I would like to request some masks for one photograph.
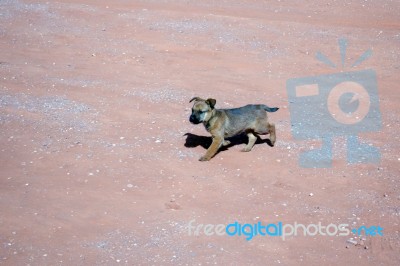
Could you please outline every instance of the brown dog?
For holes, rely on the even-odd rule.
[[[225,139],[242,133],[246,133],[249,140],[247,145],[242,151],[247,152],[251,150],[255,143],[258,135],[270,134],[270,140],[273,147],[276,139],[275,125],[268,122],[267,113],[265,112],[275,112],[280,108],[271,108],[265,105],[247,105],[243,107],[231,109],[215,109],[216,100],[210,98],[205,100],[195,96],[190,102],[195,101],[192,109],[192,113],[189,119],[191,123],[196,124],[203,123],[206,129],[212,136],[213,140],[205,155],[198,160],[203,161],[208,161],[214,156],[222,145],[225,146],[231,143]]]

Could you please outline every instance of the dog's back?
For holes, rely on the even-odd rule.
[[[225,127],[225,133],[227,137],[236,135],[244,132],[246,129],[253,128],[255,123],[259,120],[266,119],[267,115],[266,111],[269,112],[275,112],[280,108],[271,108],[265,105],[261,104],[250,104],[245,106],[237,108],[227,109],[219,109],[226,114]]]

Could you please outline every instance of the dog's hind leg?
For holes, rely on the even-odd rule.
[[[257,139],[257,138],[252,132],[248,132],[247,134],[248,138],[248,143],[245,148],[242,149],[243,152],[247,152],[251,151],[251,150],[255,143]]]
[[[272,146],[274,146],[274,145],[276,141],[276,132],[275,125],[273,123],[269,123],[268,125],[268,129],[270,136],[270,141]]]
[[[270,135],[270,140],[271,146],[275,146],[274,145],[276,141],[276,131],[275,126],[273,123],[269,123],[267,119],[264,119],[260,121],[259,122],[255,128],[254,132],[259,135],[271,134]]]

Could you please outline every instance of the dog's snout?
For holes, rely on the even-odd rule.
[[[200,122],[196,115],[192,114],[191,114],[189,118],[189,121],[194,124],[199,124]]]

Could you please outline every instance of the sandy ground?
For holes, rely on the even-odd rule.
[[[234,265],[395,265],[400,264],[400,182],[399,126],[400,4],[396,1],[285,1],[215,1],[169,0],[151,1],[40,1],[0,0],[0,164],[0,264],[9,265],[190,265],[211,264]],[[369,48],[374,54],[355,70],[375,69],[377,76],[382,124],[380,131],[359,134],[362,140],[381,150],[381,163],[347,164],[345,138],[334,138],[332,167],[320,169],[299,167],[299,153],[319,144],[318,140],[296,140],[292,135],[286,81],[292,78],[334,73],[345,70],[331,68],[315,59],[318,50],[340,66],[339,38],[348,39],[346,62],[353,62]],[[198,162],[210,141],[209,135],[201,125],[195,126],[188,122],[191,106],[188,101],[195,96],[216,98],[218,108],[230,108],[252,103],[263,103],[281,108],[268,116],[277,126],[277,143],[273,148],[264,143],[257,144],[250,153],[242,153],[243,140],[221,152],[209,162]],[[189,235],[187,223],[200,224],[257,223],[348,223],[351,227],[380,225],[384,230],[384,236],[292,236],[283,241],[280,237],[258,236],[247,242],[244,237]]]

